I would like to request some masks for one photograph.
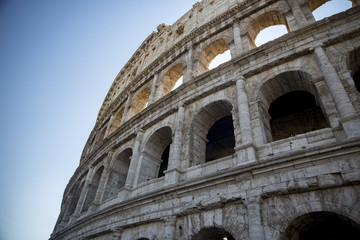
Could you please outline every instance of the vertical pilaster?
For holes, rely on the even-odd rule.
[[[172,216],[164,218],[164,239],[168,240],[172,240],[175,239],[175,232],[176,222],[176,218],[175,216]]]
[[[112,114],[108,123],[104,138],[106,138],[111,132],[111,128],[115,119],[115,116],[113,115]]]
[[[159,84],[158,79],[159,79],[159,75],[157,74],[155,74],[153,80],[152,84],[149,98],[148,102],[148,106],[149,105],[156,101],[157,99],[157,93]]]
[[[264,234],[264,230],[261,215],[261,198],[259,197],[253,197],[247,200],[247,205],[249,224],[249,239],[254,240],[263,240],[265,239]]]
[[[126,181],[125,186],[125,188],[130,189],[134,187],[135,186],[136,174],[138,174],[137,171],[137,167],[139,160],[141,150],[140,148],[143,137],[144,131],[142,130],[140,130],[137,135],[135,141],[133,151],[133,156],[132,156],[130,164]]]
[[[166,184],[173,184],[177,182],[179,177],[180,172],[181,156],[181,149],[183,136],[182,136],[185,114],[185,107],[181,105],[178,110],[177,119],[177,121],[175,127],[175,132],[173,142],[171,145],[169,160],[168,169],[165,173]]]
[[[124,122],[128,120],[128,118],[131,106],[132,99],[132,95],[133,95],[130,91],[127,96],[127,99],[125,104],[123,116],[121,120],[120,125],[124,123]]]
[[[242,41],[241,36],[240,26],[239,23],[235,22],[233,25],[234,48],[231,52],[232,57],[234,57],[242,53],[243,51]]]
[[[288,3],[292,11],[294,17],[297,23],[299,29],[300,28],[301,28],[308,24],[308,22],[299,5],[297,1],[295,0],[287,0]],[[295,30],[294,28],[293,30]]]
[[[251,124],[250,113],[248,98],[247,93],[245,87],[245,79],[242,75],[236,82],[238,113],[239,120],[241,135],[241,143],[237,138],[236,145],[237,145],[235,149],[238,153],[237,162],[234,164],[237,165],[242,162],[251,161],[256,161],[254,146],[253,148],[253,137]]]
[[[347,93],[336,71],[331,63],[328,58],[324,50],[321,46],[317,46],[314,50],[317,62],[320,69],[325,79],[325,81],[339,113],[343,127],[348,137],[360,135],[360,127],[359,123],[352,118],[356,113],[355,109],[351,102]]]
[[[184,71],[183,79],[183,83],[184,83],[188,82],[192,80],[194,75],[193,74],[194,71],[193,70],[194,65],[193,56],[193,48],[190,46],[188,51],[186,55],[185,54],[186,65]]]

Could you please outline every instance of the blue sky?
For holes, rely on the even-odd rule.
[[[81,153],[88,137],[95,123],[98,112],[112,82],[122,67],[145,39],[161,23],[171,24],[191,8],[196,0],[169,1],[165,0],[134,0],[130,1],[112,0],[0,0],[0,79],[1,83],[0,94],[1,113],[0,136],[0,240],[37,240],[48,239],[52,231],[59,213],[63,192],[70,178],[78,165]]]

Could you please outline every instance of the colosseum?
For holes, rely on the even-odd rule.
[[[324,0],[204,0],[199,2],[172,25],[160,24],[155,32],[149,35],[117,75],[100,109],[96,123],[83,150],[79,165],[66,187],[59,217],[50,240],[75,240],[92,239],[99,240],[316,240],[324,239],[339,240],[359,239],[360,231],[360,0],[353,0],[349,9],[318,21],[314,19],[313,11],[328,1]],[[258,47],[255,40],[261,30],[274,25],[284,25],[288,33]],[[226,51],[230,52],[230,59],[214,68],[208,68],[213,59]]]

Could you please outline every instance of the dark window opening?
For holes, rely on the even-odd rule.
[[[284,240],[325,240],[353,240],[357,239],[360,235],[360,226],[351,220],[343,216],[334,213],[328,212],[319,212],[307,214],[295,220],[288,228],[285,233]]]
[[[230,233],[223,229],[217,228],[207,228],[209,229],[204,229],[202,230],[198,233],[193,236],[192,240],[235,240],[235,239]]]
[[[358,49],[354,51],[350,54],[350,69],[352,73],[353,81],[354,79],[355,86],[358,92],[360,92],[360,49]]]
[[[314,96],[310,93],[302,91],[295,91],[283,95],[275,100],[270,106],[269,111],[268,111],[271,117],[270,123],[272,135],[274,141],[286,138],[300,134],[328,127],[327,123],[322,112],[321,108],[316,105],[316,101]]]
[[[211,128],[208,133],[206,137],[208,141],[206,145],[206,162],[208,162],[220,158],[231,155],[235,153],[234,149],[235,145],[234,128],[233,123],[232,116],[229,116],[222,118],[216,122]]]
[[[162,162],[161,162],[159,170],[158,178],[165,176],[164,170],[165,171],[166,171],[168,167],[169,154],[170,150],[170,144],[169,144],[164,151],[161,157]]]

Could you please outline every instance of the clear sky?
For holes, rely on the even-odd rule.
[[[88,137],[95,123],[98,112],[112,82],[122,67],[145,39],[161,23],[172,24],[192,7],[196,0],[171,1],[167,0],[134,0],[130,1],[114,0],[0,0],[0,102],[1,106],[0,131],[0,240],[44,240],[49,238],[59,214],[64,189],[79,163],[81,153]],[[342,6],[349,1],[339,0]]]

